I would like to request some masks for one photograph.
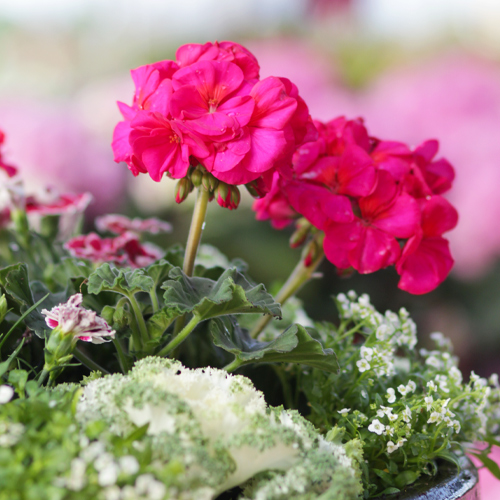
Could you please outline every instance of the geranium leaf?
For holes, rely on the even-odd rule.
[[[328,372],[338,372],[339,366],[335,355],[332,349],[323,349],[322,345],[310,335],[304,326],[293,324],[271,342],[260,342],[251,338],[246,330],[241,329],[234,318],[218,318],[211,321],[210,329],[215,345],[235,355],[241,365],[258,362],[268,363],[273,362],[280,362],[302,364],[321,369]]]
[[[44,273],[44,279],[48,281],[52,280],[60,285],[64,288],[67,286],[69,281],[73,278],[82,278],[87,279],[92,272],[92,267],[88,262],[81,259],[77,259],[72,257],[66,257],[61,259],[61,262],[54,264],[49,264]]]
[[[149,293],[154,287],[155,283],[152,277],[148,276],[143,269],[138,269],[132,270],[128,268],[119,269],[111,266],[107,263],[104,263],[89,276],[88,285],[88,292],[96,295],[103,291],[113,291],[128,296],[141,291]]]
[[[37,298],[35,292],[35,297],[29,282],[27,267],[25,263],[19,263],[0,270],[0,286],[4,289],[8,299],[8,305],[13,308],[14,312],[20,316],[26,313],[26,311],[34,305],[41,297],[46,295],[49,291],[45,290]],[[41,313],[35,307],[25,316],[23,320],[26,326],[34,331],[39,337],[43,338],[46,330],[49,330]],[[47,307],[46,301],[43,301],[43,307]],[[36,288],[36,281],[31,284]]]
[[[163,308],[155,313],[147,320],[146,324],[150,338],[153,339],[160,339],[168,327],[178,315],[174,309]]]
[[[19,264],[12,265],[0,270],[0,284],[10,298],[16,303],[19,308],[19,311],[22,312],[34,304],[34,301],[29,282],[27,266],[23,263],[17,263]]]
[[[175,309],[180,314],[193,313],[201,320],[223,315],[249,313],[264,313],[279,317],[281,313],[280,306],[266,290],[262,284],[256,285],[249,283],[247,279],[235,269],[228,269],[215,281],[210,279],[198,277],[188,277],[178,268],[174,268],[170,273],[171,280],[165,282],[161,287],[165,289],[164,298],[166,307]]]

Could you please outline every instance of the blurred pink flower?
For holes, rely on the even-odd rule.
[[[136,234],[130,232],[126,232],[114,238],[102,238],[94,232],[88,234],[75,237],[66,242],[64,246],[73,257],[82,258],[89,260],[94,263],[101,264],[105,262],[112,262],[118,266],[129,266],[135,268],[147,266],[162,257],[163,253],[159,248],[149,243],[141,243]]]
[[[125,172],[114,164],[113,157],[108,144],[108,137],[102,138],[93,135],[82,123],[79,116],[70,105],[63,105],[56,102],[46,103],[25,100],[21,102],[13,102],[0,101],[1,126],[7,138],[2,151],[9,160],[17,165],[19,174],[23,178],[28,192],[36,192],[46,186],[54,187],[60,192],[76,192],[89,191],[94,197],[94,201],[89,208],[89,212],[93,214],[119,209],[125,185]]]
[[[118,214],[106,214],[95,219],[95,225],[100,232],[104,232],[108,231],[118,235],[120,235],[128,231],[136,234],[147,233],[155,234],[164,233],[170,233],[172,230],[172,225],[169,223],[156,218],[141,219],[137,218],[131,219],[125,216]]]

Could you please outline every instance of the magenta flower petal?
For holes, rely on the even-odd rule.
[[[326,258],[340,269],[346,269],[350,267],[349,252],[353,250],[357,244],[361,233],[361,227],[358,221],[356,221],[346,224],[331,223],[326,226],[323,246]]]
[[[396,239],[389,234],[374,227],[369,227],[363,226],[360,232],[358,241],[355,247],[349,251],[348,257],[351,265],[360,273],[364,274],[371,273],[395,263],[400,255],[400,248]]]
[[[248,127],[251,140],[250,150],[239,165],[240,167],[250,172],[249,177],[255,178],[252,173],[262,173],[272,168],[274,164],[282,155],[288,143],[285,133],[280,130],[276,130],[253,127]],[[217,178],[217,175],[214,171],[213,173]]]
[[[390,235],[400,238],[409,238],[416,232],[420,222],[420,211],[417,203],[414,198],[405,193],[398,196],[390,207],[384,211],[379,213],[373,224]]]
[[[239,88],[244,79],[242,70],[234,64],[229,62],[215,61],[199,61],[176,72],[172,79],[174,91],[178,91],[180,87],[188,85],[196,88],[205,102],[209,102],[213,106],[217,106],[227,97]]]
[[[454,262],[449,249],[449,244],[447,240],[441,237],[431,237],[422,239],[415,237],[414,239],[410,239],[403,250],[401,258],[396,265],[396,270],[402,276],[397,286],[401,289],[414,294],[422,294],[430,292],[443,282],[449,273],[452,267]]]
[[[256,103],[254,114],[251,121],[251,125],[255,127],[266,128],[281,130],[289,123],[293,116],[297,107],[297,101],[287,95],[285,86],[279,78],[273,77],[269,77],[262,80],[255,85],[250,93],[254,99]]]
[[[332,221],[340,223],[347,223],[352,221],[354,217],[352,210],[350,201],[347,197],[334,194],[324,187],[308,183],[295,181],[285,184],[283,189],[286,194],[291,205],[296,211],[308,219],[313,225],[319,229],[324,229],[328,222]]]
[[[444,233],[454,228],[458,222],[458,213],[454,207],[444,198],[440,196],[433,196],[429,199],[424,200],[421,202],[422,212],[422,230],[425,237],[431,237],[440,236]]]

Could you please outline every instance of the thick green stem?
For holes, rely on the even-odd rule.
[[[200,319],[194,314],[192,318],[189,322],[181,331],[181,332],[170,341],[157,355],[158,356],[164,357],[184,341],[200,321]]]
[[[109,372],[103,368],[80,350],[79,348],[75,348],[73,352],[73,356],[84,365],[91,370],[100,372],[104,374],[109,374]]]
[[[195,261],[204,226],[207,208],[210,194],[202,185],[199,186],[195,206],[193,212],[184,258],[183,267],[183,271],[186,275],[191,277],[193,274]],[[174,330],[174,335],[178,335],[184,326],[185,322],[185,315],[184,315],[177,318]]]
[[[239,368],[241,366],[242,362],[242,361],[237,358],[235,358],[232,362],[225,366],[224,369],[225,370],[228,372],[232,372]]]
[[[304,255],[300,260],[279,292],[274,299],[282,305],[301,288],[303,284],[310,280],[312,276],[322,261],[324,256],[324,252],[322,248],[322,243],[323,233],[317,233],[307,248],[310,248],[313,244],[318,249],[317,254],[309,266],[304,265]],[[272,315],[266,315],[260,320],[251,332],[251,337],[255,339],[272,319]]]
[[[49,371],[45,369],[43,369],[38,380],[38,386],[40,387],[45,381],[49,375]]]
[[[146,324],[143,317],[142,312],[133,294],[131,294],[126,296],[129,300],[132,307],[141,336],[139,345],[135,346],[136,350],[138,348],[143,349],[143,344],[149,340],[149,335]],[[134,345],[138,339],[134,338]]]
[[[196,257],[203,230],[209,198],[209,193],[203,186],[199,186],[198,192],[192,218],[188,237],[183,265],[183,271],[188,276],[192,276]]]
[[[151,289],[150,296],[151,300],[153,309],[153,313],[156,313],[159,309],[159,305],[157,296],[156,291],[154,288],[152,291]]]

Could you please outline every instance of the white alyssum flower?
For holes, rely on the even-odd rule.
[[[409,392],[407,386],[406,386],[402,384],[397,387],[398,392],[403,396],[407,396],[405,395]]]
[[[350,411],[352,409],[348,408],[344,408],[344,409],[338,411],[339,414],[345,417]]]
[[[396,444],[391,441],[390,440],[387,444],[387,450],[389,454],[392,453],[398,449],[403,446],[404,442],[408,441],[407,440],[406,438],[400,438]]]
[[[393,388],[389,388],[387,389],[386,398],[388,399],[388,403],[391,404],[395,402],[396,400],[395,390]]]
[[[434,401],[432,396],[428,396],[424,398],[424,402],[426,403],[426,407],[427,411],[430,411],[432,407],[433,401]]]
[[[408,406],[406,406],[402,413],[402,417],[403,419],[406,423],[410,423],[411,421],[412,412]]]
[[[370,369],[371,367],[367,360],[365,359],[361,359],[356,362],[356,364],[360,373],[362,373]]]
[[[430,392],[434,392],[437,391],[437,387],[434,381],[428,381],[426,385]]]
[[[407,387],[408,392],[410,392],[414,393],[417,387],[415,382],[412,380],[410,380],[407,385],[406,387]]]
[[[14,395],[14,389],[10,386],[5,384],[0,386],[0,404],[4,404],[9,402],[12,398]]]
[[[362,358],[367,360],[368,362],[372,360],[373,355],[374,351],[373,349],[368,347],[362,346],[360,349],[360,354]]]
[[[384,432],[385,428],[385,425],[381,423],[378,419],[374,419],[370,425],[368,426],[368,430],[373,433],[380,435]]]
[[[135,457],[131,455],[126,455],[119,458],[118,462],[119,466],[121,472],[127,475],[134,475],[139,471],[140,467],[139,463]]]
[[[62,303],[49,310],[43,308],[42,313],[46,316],[45,320],[48,326],[53,329],[58,327],[63,334],[72,335],[74,338],[96,344],[101,344],[109,341],[114,337],[115,333],[103,318],[99,317],[95,312],[86,309],[80,306],[83,299],[82,294],[78,293],[70,297],[66,303]]]

